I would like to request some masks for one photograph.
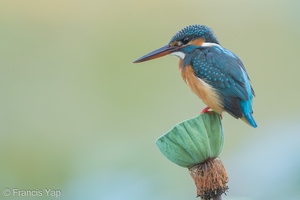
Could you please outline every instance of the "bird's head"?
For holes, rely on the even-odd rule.
[[[132,63],[137,63],[146,61],[164,56],[169,54],[177,56],[184,60],[184,58],[186,54],[187,53],[193,49],[200,47],[206,47],[215,45],[219,45],[219,43],[212,30],[206,26],[202,25],[191,25],[182,29],[177,33],[175,34],[167,45],[152,52],[143,56]]]

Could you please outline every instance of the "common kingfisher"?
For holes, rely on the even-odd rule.
[[[254,91],[250,83],[250,79],[242,62],[234,53],[222,47],[213,32],[209,27],[202,25],[191,25],[184,28],[174,35],[168,44],[136,60],[132,63],[138,63],[161,57],[169,54],[174,55],[180,58],[179,67],[182,78],[191,89],[208,107],[201,112],[209,112],[208,109],[212,109],[221,115],[224,110],[237,119],[241,118],[245,122],[254,127],[258,127],[252,115],[252,100],[255,95]]]

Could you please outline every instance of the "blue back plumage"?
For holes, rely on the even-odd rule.
[[[246,71],[240,59],[234,54],[228,50],[220,46],[202,47],[190,45],[185,47],[181,50],[186,54],[183,65],[191,65],[195,71],[195,75],[216,89],[222,100],[224,109],[233,116],[237,118],[241,118],[245,117],[248,122],[254,127],[258,127],[257,126],[252,116],[252,101],[254,94],[254,92],[250,84],[250,81]]]

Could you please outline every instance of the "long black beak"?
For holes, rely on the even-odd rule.
[[[156,50],[149,53],[134,61],[133,63],[138,63],[150,60],[164,56],[176,51],[179,48],[175,46],[171,46],[167,45],[165,46],[164,46]]]

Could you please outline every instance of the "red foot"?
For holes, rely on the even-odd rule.
[[[210,107],[207,107],[203,109],[200,113],[208,113],[212,114],[212,111],[209,111]]]

